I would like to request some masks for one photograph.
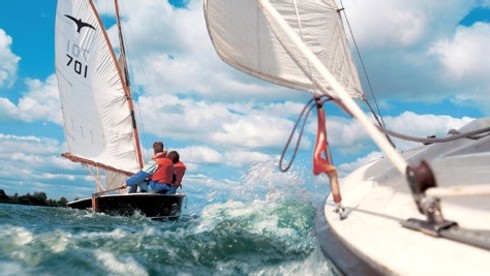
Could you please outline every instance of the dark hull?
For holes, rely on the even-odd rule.
[[[130,216],[138,213],[154,219],[173,218],[178,218],[181,214],[182,204],[186,194],[177,194],[171,195],[152,193],[135,193],[133,194],[119,194],[101,195],[96,198],[98,212],[102,212],[109,215]],[[87,197],[67,203],[68,207],[76,209],[92,209],[92,197]]]

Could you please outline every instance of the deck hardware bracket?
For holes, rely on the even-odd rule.
[[[435,197],[427,197],[425,191],[429,188],[435,187],[437,186],[434,174],[427,162],[422,161],[418,167],[407,166],[407,178],[411,192],[420,213],[426,216],[426,220],[422,220],[411,218],[401,223],[404,227],[419,231],[432,236],[440,236],[441,231],[458,225],[456,222],[444,219],[440,204],[440,199]]]

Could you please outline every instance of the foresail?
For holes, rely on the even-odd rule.
[[[83,0],[58,0],[55,34],[55,51],[56,67],[63,118],[65,135],[71,157],[89,161],[81,163],[95,164],[99,163],[124,172],[138,172],[139,166],[131,114],[125,85],[113,51],[99,17],[91,1]]]
[[[204,0],[204,8],[208,31],[218,55],[226,62],[244,72],[261,79],[295,89],[323,94],[329,93],[313,83],[312,78],[318,78],[316,71],[305,69],[310,67],[308,59],[304,57],[295,49],[285,44],[287,39],[270,24],[257,1],[253,0]],[[354,64],[335,0],[271,0],[270,2],[288,24],[353,98],[360,98],[363,94],[357,70]]]
[[[128,178],[127,175],[122,174],[113,172],[111,171],[105,171],[105,175],[106,189],[113,189],[119,187],[121,187],[124,183],[125,185],[125,180]],[[115,191],[115,192],[120,193],[126,193],[128,192],[124,189],[120,189]]]

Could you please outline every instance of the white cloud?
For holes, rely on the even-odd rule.
[[[260,104],[253,102],[247,102],[239,104],[228,104],[219,102],[197,101],[190,99],[180,99],[175,96],[169,95],[156,97],[139,97],[137,104],[142,124],[140,130],[159,135],[163,134],[174,139],[203,143],[209,145],[219,145],[223,147],[254,148],[276,147],[281,146],[285,143],[293,126],[293,122],[283,117],[292,117],[296,115],[301,105],[292,103],[287,103],[272,105],[265,103]],[[277,112],[278,106],[291,108]],[[309,140],[305,137],[304,144],[309,145]]]
[[[233,151],[228,151],[224,154],[224,158],[226,163],[226,165],[239,167],[242,166],[248,166],[252,163],[257,162],[264,162],[269,161],[274,159],[269,155],[264,154],[260,152],[243,151],[237,150],[231,150]]]
[[[12,37],[7,34],[3,29],[0,29],[0,87],[11,87],[14,83],[16,79],[17,75],[17,71],[18,65],[20,58],[11,51],[12,41]]]
[[[271,156],[267,155],[263,153],[254,151],[238,150],[231,149],[224,152],[220,152],[219,150],[203,146],[192,146],[190,147],[176,149],[179,153],[182,160],[186,160],[186,164],[190,164],[194,166],[206,164],[216,164],[229,166],[236,167],[246,166],[254,162],[271,160]]]
[[[0,121],[9,121],[18,119],[18,111],[17,106],[8,99],[6,98],[0,98]]]
[[[220,127],[222,120],[230,119],[231,115],[225,105],[218,103],[209,103],[202,101],[195,101],[191,99],[180,99],[175,96],[167,95],[169,96],[149,97],[139,97],[137,104],[142,124],[141,129],[157,135],[164,133],[168,136],[176,139],[180,139],[204,141],[208,139],[209,132],[217,131]]]
[[[6,98],[0,98],[0,113],[3,121],[22,121],[26,122],[47,121],[61,124],[61,111],[56,76],[52,75],[47,78],[45,82],[35,79],[29,79],[25,80],[28,90],[19,100],[17,105]]]
[[[75,180],[75,176],[73,175],[58,174],[48,173],[44,173],[40,175],[41,180],[42,179],[57,179],[68,180],[72,181]]]
[[[469,27],[458,27],[453,37],[436,42],[431,48],[429,52],[436,55],[444,67],[448,81],[454,80],[469,79],[479,83],[488,78],[488,73],[490,70],[490,51],[488,46],[490,43],[490,24],[482,23],[477,23]]]
[[[427,19],[427,11],[425,5],[421,4],[422,1],[381,1],[377,0],[371,1],[358,1],[347,1],[345,5],[347,9],[347,17],[352,24],[355,33],[356,40],[362,45],[369,47],[377,47],[390,48],[410,45],[416,42],[423,36],[428,24]]]
[[[267,147],[273,147],[285,143],[292,125],[289,121],[276,117],[271,117],[250,115],[248,116],[240,116],[234,120],[230,120],[222,122],[221,129],[216,133],[211,135],[211,139],[215,142],[222,145],[228,145],[238,147],[256,148]]]
[[[358,124],[355,120],[348,118],[349,119],[338,117],[333,117],[327,121],[327,129],[328,135],[335,138],[330,139],[329,142],[333,146],[347,146],[354,145],[365,139],[366,135],[365,131],[360,124]],[[316,130],[316,123],[315,125],[315,132]]]
[[[490,99],[487,92],[490,91],[490,84],[488,81],[488,72],[490,72],[490,52],[489,48],[490,42],[490,24],[486,23],[476,23],[469,27],[458,27],[453,37],[448,38],[435,42],[430,49],[429,53],[436,56],[442,65],[443,75],[446,82],[459,87],[460,93],[455,94],[453,102],[473,106],[479,107],[482,110],[487,110],[490,105]]]
[[[288,89],[269,84],[246,75],[231,67],[220,60],[214,50],[207,31],[202,10],[202,1],[191,1],[186,9],[176,9],[172,7],[165,1],[158,1],[144,1],[144,5],[130,2],[121,3],[126,46],[131,70],[134,78],[134,84],[145,90],[145,94],[157,95],[168,94],[190,94],[205,98],[209,100],[230,101],[253,98],[260,99],[274,99],[280,96],[288,98],[304,96],[303,93],[294,93]],[[109,32],[112,41],[117,41],[116,28],[112,27]]]
[[[30,79],[26,80],[27,85],[29,90],[27,92],[19,101],[18,107],[20,116],[24,121],[28,122],[44,120],[61,124],[61,112],[56,75],[52,75],[47,78],[45,82],[35,79]]]
[[[64,174],[59,171],[77,171],[81,169],[80,164],[76,164],[59,156],[65,146],[61,144],[55,139],[43,137],[25,136],[10,135],[0,133],[0,178],[5,179],[29,179],[33,178],[38,179],[73,179],[71,175],[66,173]],[[53,171],[59,172],[54,174]]]
[[[437,38],[440,34],[450,32],[459,21],[473,8],[479,4],[479,0],[453,0],[449,1],[427,0],[416,0],[412,1],[394,0],[390,1],[378,0],[366,1],[358,0],[344,1],[348,19],[352,26],[357,42],[364,47],[370,48],[375,47],[383,49],[397,48],[410,46],[421,47],[430,39]]]
[[[191,147],[187,147],[183,148],[177,150],[182,160],[189,160],[193,163],[199,163],[218,164],[222,163],[223,159],[223,154],[218,151],[214,149],[208,147],[200,146],[195,146]]]
[[[29,136],[20,136],[16,135],[4,134],[0,133],[0,154],[14,154],[19,152],[33,154],[50,154],[57,153],[61,152],[62,146],[58,140],[54,139],[41,137]]]
[[[426,0],[405,1],[401,0],[387,1],[378,0],[368,1],[344,1],[347,14],[369,75],[377,97],[381,100],[389,99],[401,102],[437,102],[443,100],[452,100],[456,104],[476,104],[483,113],[487,113],[490,102],[486,96],[489,83],[480,77],[488,71],[488,46],[488,31],[476,25],[469,28],[458,26],[459,22],[475,7],[489,5],[477,0],[454,0],[448,1]],[[364,89],[368,90],[367,82],[363,79]],[[472,51],[463,52],[466,48]],[[477,62],[475,56],[480,58]]]

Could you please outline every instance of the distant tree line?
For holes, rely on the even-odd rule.
[[[3,189],[0,189],[0,203],[9,203],[13,204],[32,205],[40,206],[57,207],[66,207],[68,201],[65,197],[61,197],[58,201],[46,198],[48,196],[43,192],[34,192],[33,196],[30,193],[20,196],[16,193],[12,196],[7,196]]]

